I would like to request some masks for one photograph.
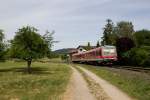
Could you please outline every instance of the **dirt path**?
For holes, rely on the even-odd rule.
[[[73,71],[72,77],[71,78],[70,83],[66,92],[64,96],[64,100],[96,100],[92,94],[91,94],[87,84],[83,77],[82,76],[75,68],[71,67]]]
[[[95,81],[97,82],[95,83],[98,83],[103,89],[108,96],[113,100],[134,100],[132,99],[127,95],[116,87],[112,85],[106,81],[101,78],[97,76],[91,72],[82,67],[78,66],[81,70]],[[79,98],[78,100],[80,100]],[[89,100],[88,98],[87,100]]]

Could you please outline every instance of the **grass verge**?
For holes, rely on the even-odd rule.
[[[150,78],[146,78],[145,76],[141,74],[128,71],[122,70],[111,70],[108,68],[101,67],[97,67],[90,65],[80,65],[83,67],[91,71],[100,77],[101,77],[106,80],[110,82],[112,84],[118,87],[125,92],[130,95],[130,96],[139,100],[150,100]]]
[[[67,64],[60,63],[54,62],[56,63],[49,63],[33,62],[32,67],[32,74],[27,74],[26,71],[26,63],[24,62],[14,62],[8,61],[6,62],[0,63],[0,100],[59,100],[61,99],[61,95],[65,92],[66,87],[69,80],[70,74],[71,74],[70,69]]]

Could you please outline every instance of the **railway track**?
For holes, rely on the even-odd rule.
[[[150,68],[137,67],[129,66],[119,66],[115,67],[117,66],[112,66],[112,68],[122,69],[134,71],[141,72],[149,73],[150,75]]]
[[[117,66],[119,65],[115,66],[106,66],[94,64],[86,64],[88,65],[92,65],[98,67],[100,66],[109,68],[120,69],[128,70],[133,71],[141,72],[150,74],[150,67],[148,68],[141,67],[127,66]]]

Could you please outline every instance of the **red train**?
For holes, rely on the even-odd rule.
[[[91,49],[91,50],[79,53],[77,53],[73,54],[71,59],[73,63],[74,62],[89,62],[104,63],[111,63],[115,61],[117,61],[117,56],[116,47],[114,46],[103,46],[93,49]]]

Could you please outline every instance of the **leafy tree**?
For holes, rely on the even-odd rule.
[[[134,27],[132,23],[132,22],[123,21],[119,22],[118,22],[116,26],[114,26],[112,21],[109,19],[107,20],[107,24],[105,25],[102,39],[102,45],[116,45],[116,42],[119,38],[126,37],[133,39]]]
[[[53,35],[55,32],[56,31],[49,32],[48,29],[44,35],[43,36],[43,40],[44,38],[45,42],[47,42],[49,50],[50,48],[50,51],[53,45],[53,43],[57,42],[58,41],[54,41]]]
[[[44,39],[48,46],[48,50],[49,49],[47,53],[47,57],[50,58],[52,58],[56,56],[57,57],[59,56],[57,54],[53,54],[55,53],[51,51],[51,49],[54,43],[58,43],[60,41],[54,41],[53,34],[54,36],[55,31],[49,32],[48,29],[44,35],[43,34],[43,39]]]
[[[125,52],[129,50],[135,46],[134,43],[135,42],[131,39],[126,37],[121,37],[123,38],[119,38],[116,43],[117,48],[119,52]]]
[[[134,47],[134,41],[132,39],[125,37],[121,37],[123,38],[119,38],[116,43],[117,50],[119,61],[121,64],[125,64],[127,61],[126,57],[127,58],[128,57],[128,53],[127,53],[130,49]]]
[[[4,59],[5,51],[4,36],[3,30],[0,30],[0,60],[3,60]]]
[[[106,21],[107,23],[104,28],[104,30],[101,44],[104,45],[113,45],[113,37],[112,39],[113,32],[113,28],[114,26],[112,20],[108,19]]]
[[[134,39],[137,47],[144,46],[150,46],[150,31],[148,30],[141,30],[134,33]]]
[[[134,27],[132,23],[133,22],[122,21],[120,22],[118,22],[117,25],[114,30],[114,35],[115,33],[117,37],[122,38],[120,37],[125,37],[132,38],[134,31]]]
[[[96,46],[96,47],[100,47],[100,44],[98,40]]]
[[[24,27],[23,27],[17,31],[15,36],[13,40],[10,42],[12,43],[11,48],[11,53],[12,57],[22,59],[26,61],[27,63],[28,72],[31,73],[31,64],[33,59],[41,58],[45,56],[48,50],[48,46],[47,44],[42,37],[42,36],[37,33],[38,30],[36,28],[28,26]]]
[[[4,35],[3,30],[0,30],[0,43],[2,43],[4,38]]]

